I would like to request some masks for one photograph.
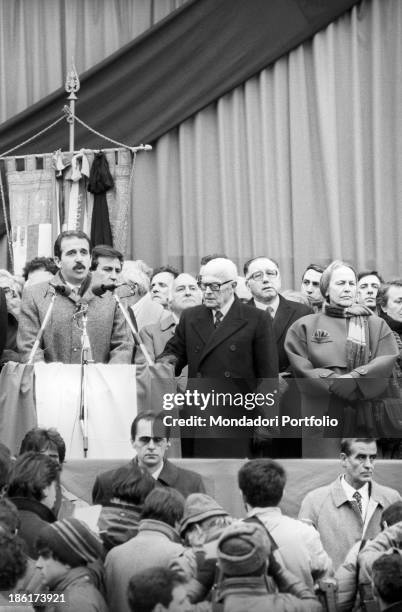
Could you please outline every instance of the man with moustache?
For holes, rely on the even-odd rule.
[[[91,287],[92,279],[89,271],[91,260],[91,245],[89,237],[83,231],[64,231],[57,237],[54,247],[54,255],[59,271],[52,280],[26,288],[23,294],[17,339],[17,343],[22,356],[22,361],[28,361],[32,349],[53,297],[54,297],[53,309],[42,335],[39,346],[34,357],[34,361],[57,362],[72,364],[79,364],[81,360],[81,344],[83,311],[87,313],[87,332],[91,349],[90,359],[97,363],[130,363],[133,349],[132,337],[121,313],[110,292],[98,296],[93,293]]]

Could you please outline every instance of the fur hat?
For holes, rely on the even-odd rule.
[[[61,562],[69,565],[75,567],[89,563],[99,559],[103,560],[105,554],[101,540],[89,528],[83,521],[73,518],[68,518],[46,525],[40,532],[37,544],[39,554],[40,549],[49,548]]]
[[[182,535],[191,524],[198,523],[210,517],[219,516],[230,516],[213,498],[205,494],[199,493],[193,493],[188,496],[185,502],[184,512],[180,527],[180,534]]]
[[[266,531],[263,526],[257,523],[239,521],[231,525],[225,529],[218,542],[218,556],[219,564],[225,576],[246,576],[251,574],[261,568],[267,560],[271,550],[270,542]]]

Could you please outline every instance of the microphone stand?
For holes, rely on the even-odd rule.
[[[46,326],[49,320],[53,308],[56,295],[56,291],[52,295],[51,300],[40,328],[39,330],[33,346],[31,350],[29,358],[27,364],[30,365],[33,363],[33,360],[37,350],[38,349]]]
[[[80,310],[74,315],[74,319],[81,315],[82,319],[81,350],[81,356],[80,360],[81,364],[80,373],[80,389],[79,412],[79,419],[83,440],[83,448],[84,458],[87,458],[88,446],[88,392],[87,369],[88,364],[93,362],[91,347],[87,331],[87,318],[88,304],[80,304]]]
[[[134,338],[135,342],[139,347],[143,353],[144,357],[149,366],[155,365],[149,354],[144,344],[143,343],[139,334],[135,329],[128,313],[126,309],[123,305],[117,293],[113,289],[112,293],[113,297],[118,305],[131,331]]]

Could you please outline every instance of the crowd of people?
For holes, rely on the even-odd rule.
[[[270,421],[270,427],[256,425],[253,429],[227,426],[227,421],[241,419],[246,413],[242,402],[225,402],[218,407],[209,402],[206,414],[218,415],[225,425],[221,426],[188,428],[182,442],[183,454],[190,457],[301,456],[300,441],[306,430],[299,426],[299,437],[279,418],[284,414],[292,422],[312,416],[335,423],[327,433],[319,428],[310,433],[318,457],[322,451],[321,441],[356,435],[376,436],[385,440],[390,431],[389,456],[400,457],[397,414],[401,411],[402,361],[402,279],[385,281],[376,270],[357,273],[351,264],[336,259],[324,269],[311,263],[302,274],[300,291],[282,290],[279,263],[267,256],[256,256],[244,264],[243,276],[239,276],[237,265],[223,254],[214,254],[202,258],[197,276],[165,266],[153,270],[142,261],[125,261],[121,253],[107,245],[91,246],[88,236],[78,230],[59,234],[54,247],[54,258],[36,258],[25,265],[22,279],[0,269],[0,358],[2,364],[12,361],[34,363],[38,361],[74,364],[82,361],[115,364],[134,363],[143,367],[152,362],[169,364],[179,391],[202,393],[209,398],[216,392],[225,397],[276,394],[275,406],[260,401],[253,412]],[[180,416],[193,424],[200,415],[199,406],[187,401],[180,409]],[[383,415],[392,415],[385,423]]]
[[[76,499],[61,485],[65,450],[64,441],[56,430],[36,428],[26,433],[18,457],[12,457],[8,449],[0,443],[0,605],[4,609],[85,612],[212,612],[218,610],[225,612],[301,612],[373,610],[380,611],[402,610],[402,500],[399,492],[373,480],[377,448],[375,439],[357,438],[342,439],[340,450],[340,473],[336,480],[307,493],[300,506],[298,519],[284,514],[280,507],[288,477],[280,462],[269,458],[250,459],[240,467],[237,479],[245,510],[242,517],[234,516],[207,492],[200,474],[173,465],[166,457],[170,432],[163,422],[163,415],[150,412],[136,417],[130,430],[136,455],[131,462],[112,471],[99,474],[93,484],[92,505]]]
[[[47,610],[169,612],[221,610],[228,612],[351,610],[402,610],[402,503],[399,492],[372,480],[378,442],[396,458],[402,456],[397,423],[402,404],[402,279],[385,280],[374,270],[357,273],[351,264],[336,259],[325,268],[310,263],[302,275],[300,291],[282,290],[279,263],[264,254],[246,261],[241,277],[234,262],[221,253],[203,257],[197,276],[165,266],[153,270],[142,261],[125,261],[122,254],[108,245],[92,246],[86,233],[68,230],[57,237],[53,258],[37,258],[27,263],[21,278],[0,270],[0,365],[10,362],[30,363],[43,362],[131,364],[146,368],[150,361],[169,365],[182,399],[179,415],[188,429],[181,440],[184,457],[249,457],[237,474],[247,516],[235,517],[207,493],[201,475],[179,467],[166,458],[170,434],[161,405],[135,416],[130,433],[136,457],[116,470],[98,475],[94,481],[90,506],[61,485],[66,446],[57,430],[37,428],[26,433],[17,459],[0,443],[0,605],[31,609],[38,606]],[[298,519],[282,514],[280,504],[286,483],[286,471],[274,458],[301,456],[301,433],[295,436],[281,420],[282,415],[295,422],[311,417],[336,423],[329,433],[324,425],[311,434],[318,458],[323,447],[340,445],[341,475],[333,482],[308,493],[301,503]],[[207,397],[201,414],[215,416],[214,427],[187,426],[200,418],[199,404],[188,399]],[[251,413],[243,407],[250,401],[263,422],[252,427],[232,425]],[[217,407],[210,398],[220,396],[240,399]]]

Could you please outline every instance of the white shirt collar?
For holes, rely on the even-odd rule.
[[[162,470],[164,466],[164,462],[162,462],[160,467],[155,471],[151,474],[152,478],[155,478],[153,479],[158,480],[159,477]]]
[[[225,317],[231,307],[234,302],[234,297],[232,294],[232,296],[227,303],[220,308],[214,308],[213,311],[214,317],[215,319],[215,314],[218,310],[222,313],[223,317],[221,318]]]
[[[354,494],[358,491],[361,496],[362,500],[361,499],[362,507],[362,514],[363,520],[366,515],[368,505],[369,501],[369,483],[367,482],[361,487],[358,489],[356,489],[349,484],[346,480],[344,474],[341,478],[341,484],[348,500],[349,501],[354,501]]]
[[[278,295],[277,295],[272,302],[269,303],[269,304],[261,302],[254,298],[254,302],[257,308],[261,309],[262,310],[267,310],[269,306],[273,310],[270,312],[272,312],[271,316],[273,317],[275,316],[280,303],[280,300]]]

